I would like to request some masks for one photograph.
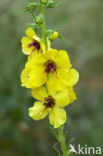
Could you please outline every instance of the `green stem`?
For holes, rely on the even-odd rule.
[[[62,126],[58,128],[58,130],[60,141],[61,149],[62,147],[63,156],[67,156],[66,146],[65,142],[65,138],[63,134],[63,127]]]
[[[46,50],[48,50],[47,38],[46,31],[46,25],[45,20],[44,9],[44,5],[42,3],[40,6],[40,12],[43,17],[42,31],[42,36],[44,43],[46,47]]]

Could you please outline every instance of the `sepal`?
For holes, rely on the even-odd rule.
[[[41,24],[39,23],[28,23],[28,25],[27,23],[28,27],[32,27],[35,32],[39,31],[38,30],[41,26]]]
[[[25,12],[32,13],[36,8],[40,6],[40,3],[32,2],[30,3],[28,3],[25,8]]]
[[[49,0],[47,4],[46,2],[46,7],[51,8],[53,8],[61,4],[59,1],[59,3],[57,2],[52,1],[54,0],[50,0],[50,2]]]

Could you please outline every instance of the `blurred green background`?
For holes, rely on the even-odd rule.
[[[53,46],[59,49],[64,49],[68,51],[72,63],[74,67],[78,70],[80,74],[80,78],[79,82],[76,86],[75,89],[78,99],[75,103],[71,105],[66,108],[67,112],[68,120],[65,129],[68,131],[67,142],[70,138],[75,137],[74,143],[77,144],[92,146],[94,147],[99,146],[103,149],[103,0],[62,0],[62,4],[58,7],[53,9],[47,9],[46,12],[47,28],[60,28],[63,36],[65,37],[66,41],[58,40],[56,42]],[[24,67],[26,60],[26,56],[23,55],[21,51],[21,45],[20,40],[23,35],[28,23],[33,21],[30,15],[24,12],[25,3],[30,1],[28,0],[0,0],[0,156],[49,156],[57,156],[57,153],[53,149],[53,145],[56,141],[50,132],[49,127],[48,118],[37,122],[29,118],[28,113],[28,107],[32,106],[34,101],[30,94],[28,90],[20,86],[20,75],[21,71]]]

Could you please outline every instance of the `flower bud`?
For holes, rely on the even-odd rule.
[[[41,0],[41,2],[45,4],[46,2],[47,4],[47,0]]]
[[[52,0],[50,0],[49,3],[54,3],[54,1]]]
[[[43,21],[43,16],[42,15],[38,15],[36,18],[36,22],[37,24],[41,24]]]
[[[50,35],[50,39],[53,40],[57,39],[59,34],[58,33],[56,30],[55,32],[54,32]]]

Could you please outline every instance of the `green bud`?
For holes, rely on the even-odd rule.
[[[53,40],[57,39],[59,34],[58,33],[56,30],[55,32],[54,32],[50,35],[50,39]]]
[[[43,22],[43,16],[42,15],[38,15],[36,18],[36,23],[38,24],[42,24]]]
[[[41,4],[42,3],[46,4],[47,2],[47,0],[41,0]]]

